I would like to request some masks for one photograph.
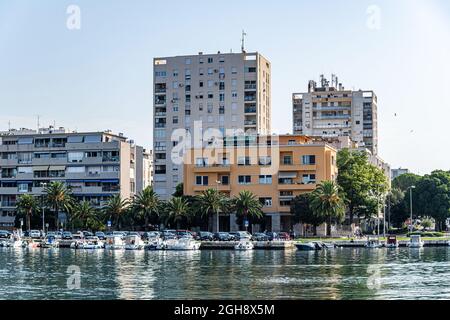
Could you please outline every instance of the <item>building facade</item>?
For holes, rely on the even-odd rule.
[[[392,180],[402,175],[410,173],[409,169],[397,168],[399,169],[392,169],[391,172],[391,176]]]
[[[308,92],[293,94],[293,126],[294,134],[302,134],[310,136],[333,137],[348,136],[361,147],[369,149],[372,154],[378,155],[378,132],[377,97],[373,91],[360,91],[346,90],[339,81],[337,77],[333,75],[331,83],[322,75],[320,86],[313,80],[309,81]]]
[[[12,130],[0,133],[0,228],[13,228],[15,220],[17,199],[23,194],[42,195],[45,186],[54,181],[61,181],[71,188],[74,197],[81,201],[89,201],[92,205],[100,207],[112,196],[119,194],[124,198],[128,198],[142,190],[143,156],[143,148],[135,145],[121,134],[117,135],[107,132],[94,132],[80,133],[70,132],[62,128],[56,129],[50,128],[37,131],[24,129],[18,130]]]
[[[241,191],[246,190],[250,191],[257,196],[263,205],[263,210],[266,215],[266,222],[263,228],[274,232],[289,231],[294,228],[290,208],[293,199],[298,195],[314,191],[319,183],[325,180],[335,180],[337,176],[336,157],[336,150],[325,143],[314,143],[309,137],[286,135],[284,136],[247,136],[226,138],[222,148],[211,149],[207,148],[188,150],[185,158],[184,193],[193,196],[197,195],[208,189],[217,189],[230,197],[238,195]],[[227,230],[236,231],[238,228],[235,215],[221,217],[221,230]]]
[[[271,131],[271,63],[259,53],[244,53],[212,54],[201,54],[189,56],[154,58],[154,110],[153,118],[154,130],[153,134],[154,146],[154,184],[155,192],[163,199],[168,199],[175,190],[176,186],[183,181],[183,164],[175,164],[171,159],[172,151],[176,143],[172,138],[172,133],[183,130],[192,138],[195,124],[200,125],[202,134],[209,129],[220,130],[224,136],[228,130],[245,131],[251,131],[268,135]]]

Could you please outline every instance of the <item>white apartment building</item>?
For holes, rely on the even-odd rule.
[[[163,199],[168,199],[175,191],[176,186],[183,181],[183,164],[174,164],[171,160],[172,150],[177,144],[178,139],[172,139],[172,133],[178,129],[183,129],[193,137],[194,131],[194,122],[201,123],[203,133],[210,129],[219,129],[224,136],[227,130],[253,131],[262,134],[271,134],[271,63],[259,53],[225,53],[214,54],[202,54],[187,56],[163,57],[154,59],[154,111],[153,117],[154,131],[154,190]]]
[[[348,136],[361,147],[369,149],[373,155],[378,155],[378,134],[377,111],[377,97],[373,91],[351,90],[346,90],[335,75],[333,74],[331,84],[322,74],[320,86],[314,81],[310,80],[307,93],[293,93],[293,126],[294,134],[301,134],[311,136],[332,137]]]

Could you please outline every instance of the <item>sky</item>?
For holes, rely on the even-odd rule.
[[[41,126],[56,125],[79,131],[111,130],[122,133],[149,149],[152,143],[152,57],[218,52],[239,52],[242,28],[247,32],[246,50],[261,52],[272,64],[272,126],[274,133],[292,133],[292,92],[306,92],[308,80],[335,73],[346,88],[374,90],[378,97],[379,155],[394,167],[408,168],[414,173],[425,174],[437,169],[450,170],[450,150],[447,139],[450,122],[450,99],[446,98],[450,87],[450,3],[446,0],[361,0],[327,1],[291,0],[269,1],[259,0],[197,1],[93,0],[0,0],[0,131],[12,128],[36,128],[39,114]],[[73,16],[66,9],[75,4],[80,10],[80,29],[68,29],[67,20]]]

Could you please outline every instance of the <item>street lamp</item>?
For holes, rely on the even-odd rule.
[[[42,195],[42,204],[41,202],[42,206],[42,229],[45,234],[45,225],[46,227],[45,222],[45,207],[44,203],[45,203],[44,199],[44,195]],[[44,190],[47,185],[47,183],[42,183],[41,185]]]
[[[413,203],[412,194],[412,190],[416,188],[416,186],[412,186],[408,188],[410,192],[410,218],[411,224],[410,228],[411,230],[409,231],[413,232],[413,211],[412,207]]]
[[[217,211],[217,222],[216,220],[217,226],[217,232],[220,232],[220,226],[219,211]],[[219,189],[219,184],[220,186],[222,182],[218,180],[216,180],[217,187],[217,191],[220,192]]]

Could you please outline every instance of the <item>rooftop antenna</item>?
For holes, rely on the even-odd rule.
[[[245,37],[247,36],[247,32],[246,34],[245,30],[242,30],[242,38],[241,42],[242,40],[241,49],[244,54],[245,52]]]
[[[11,131],[11,121],[8,121],[8,130]]]

